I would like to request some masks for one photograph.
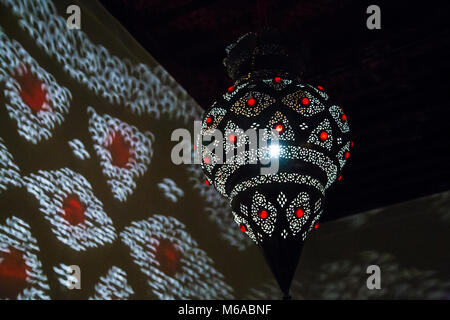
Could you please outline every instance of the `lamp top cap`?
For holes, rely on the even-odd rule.
[[[273,73],[286,73],[293,74],[300,77],[304,69],[303,61],[296,41],[292,40],[285,34],[275,29],[267,28],[259,32],[250,32],[243,35],[235,42],[226,47],[226,56],[223,61],[225,67],[230,78],[235,81],[248,74],[256,72]]]

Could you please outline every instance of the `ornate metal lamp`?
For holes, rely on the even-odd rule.
[[[201,136],[197,139],[197,148],[200,152],[207,184],[213,185],[221,194],[229,199],[234,217],[241,231],[247,234],[261,249],[285,297],[289,297],[289,290],[305,240],[309,232],[317,227],[324,207],[325,192],[336,180],[340,180],[342,170],[350,155],[351,143],[347,117],[341,107],[330,101],[322,86],[306,85],[301,79],[301,65],[297,54],[278,32],[270,30],[259,33],[248,33],[226,49],[227,55],[223,62],[234,83],[205,113],[202,122]],[[258,132],[258,141],[251,138],[249,132]],[[277,164],[275,170],[266,170],[275,160]]]

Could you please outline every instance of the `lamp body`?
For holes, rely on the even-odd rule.
[[[208,184],[229,200],[237,227],[254,241],[261,249],[283,293],[287,296],[305,240],[309,232],[316,229],[324,208],[325,191],[339,178],[350,155],[351,144],[348,120],[341,107],[333,103],[322,86],[314,86],[304,83],[298,73],[286,70],[282,67],[274,67],[279,56],[276,47],[271,46],[264,55],[265,46],[258,42],[250,51],[246,50],[241,58],[235,53],[231,67],[235,81],[215,103],[205,111],[202,121],[201,134],[196,141],[202,160],[202,166]],[[249,67],[248,60],[259,62],[257,67],[251,66],[246,75],[238,72],[244,66]],[[264,69],[264,61],[271,67]]]

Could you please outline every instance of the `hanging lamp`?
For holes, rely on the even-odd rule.
[[[318,223],[324,209],[325,192],[335,181],[340,180],[342,170],[350,155],[351,144],[348,119],[340,106],[333,103],[320,85],[310,85],[303,82],[301,77],[302,71],[301,59],[283,35],[276,31],[267,29],[258,33],[247,33],[227,48],[224,64],[233,83],[215,103],[205,111],[202,121],[201,133],[196,142],[207,184],[229,199],[236,226],[254,241],[260,248],[285,297],[289,298],[289,290],[305,240],[309,232],[318,228]],[[250,136],[256,132],[257,140]]]

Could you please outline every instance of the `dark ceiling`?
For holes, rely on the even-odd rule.
[[[449,1],[431,5],[401,1],[377,2],[381,9],[382,30],[367,30],[366,25],[368,2],[347,0],[332,1],[327,0],[287,1],[263,0],[256,1],[192,0],[155,1],[133,0],[101,0],[102,4],[118,19],[138,42],[151,53],[198,102],[205,109],[229,86],[230,81],[222,65],[225,47],[246,32],[259,30],[265,26],[275,27],[290,35],[293,40],[302,43],[308,55],[305,81],[312,84],[320,84],[346,111],[353,131],[355,146],[350,162],[339,185],[331,189],[327,198],[327,220],[444,190],[450,189],[450,128],[449,124],[450,52]]]

